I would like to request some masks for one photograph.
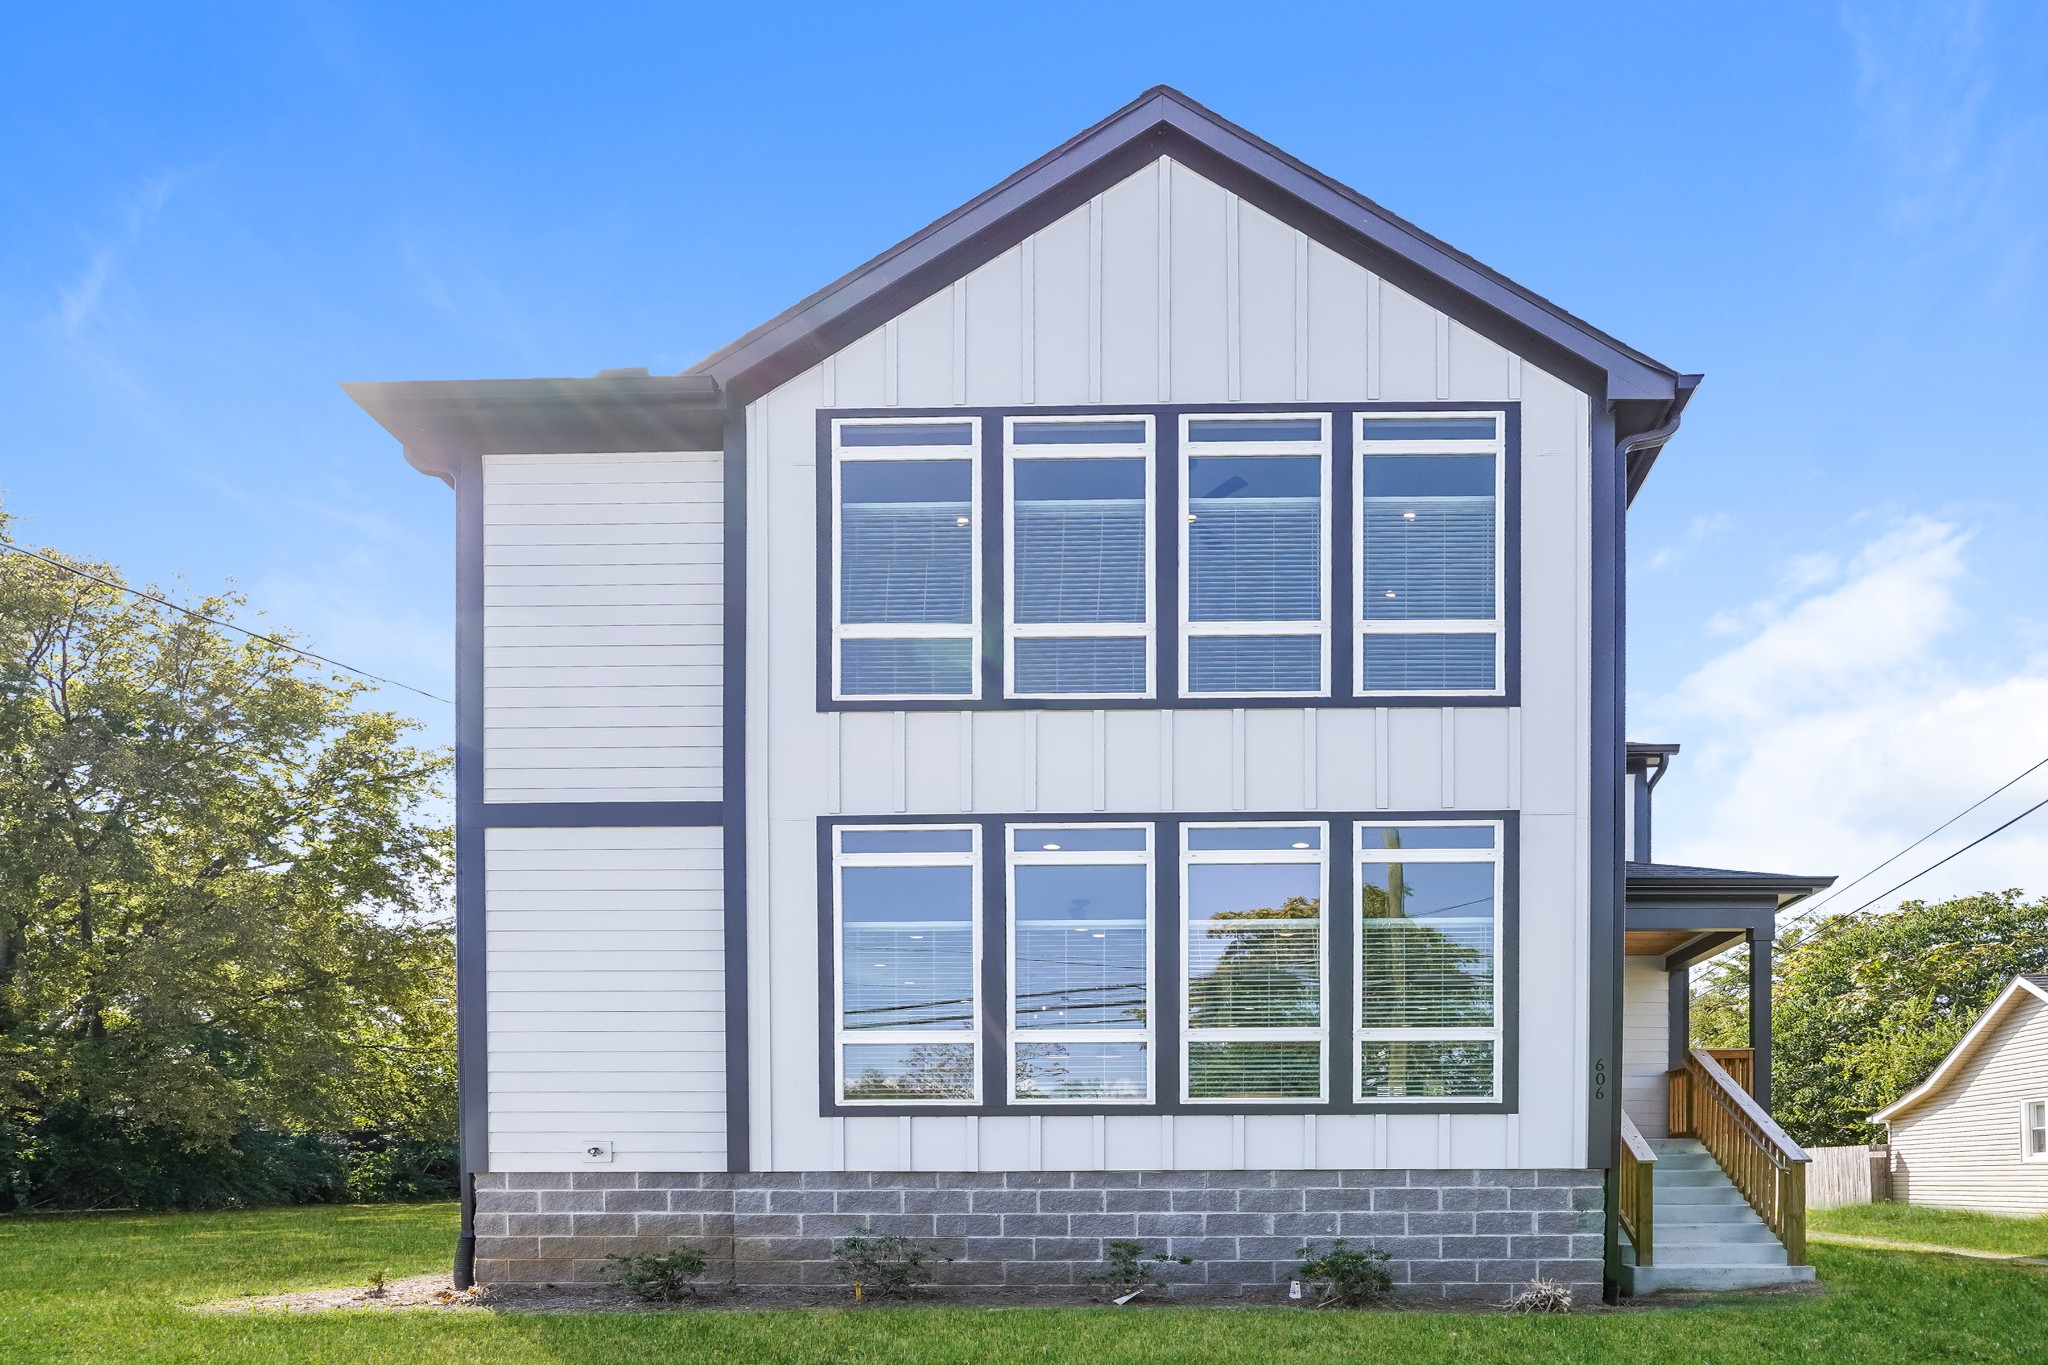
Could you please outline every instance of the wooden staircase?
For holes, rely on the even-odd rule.
[[[1805,1263],[1805,1155],[1712,1054],[1694,1049],[1685,1068],[1670,1073],[1672,1139],[1646,1140],[1624,1114],[1620,1189],[1625,1242],[1620,1280],[1623,1292],[1632,1295],[1668,1290],[1710,1291],[1812,1282],[1815,1271]]]

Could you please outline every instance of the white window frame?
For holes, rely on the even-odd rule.
[[[1219,1108],[1248,1105],[1318,1105],[1328,1103],[1330,1030],[1329,980],[1331,823],[1325,820],[1190,821],[1179,826],[1179,939],[1180,1100],[1184,1103]],[[1190,1025],[1193,979],[1189,884],[1191,869],[1203,864],[1270,865],[1315,865],[1319,871],[1318,972],[1318,1025],[1313,1027],[1195,1028]],[[1236,1042],[1240,1041],[1313,1042],[1318,1043],[1317,1094],[1282,1098],[1193,1096],[1190,1051],[1195,1042]],[[1319,829],[1318,849],[1198,850],[1191,848],[1191,833],[1199,829]]]
[[[1360,697],[1395,697],[1425,695],[1504,696],[1506,692],[1507,446],[1505,413],[1496,408],[1465,411],[1364,410],[1353,414],[1352,498],[1352,592],[1358,648],[1354,649],[1352,689]],[[1492,619],[1379,621],[1366,619],[1365,460],[1374,455],[1492,455],[1494,459],[1494,613]],[[1494,686],[1488,689],[1368,690],[1365,686],[1365,638],[1374,635],[1432,636],[1454,634],[1491,634],[1494,639]],[[1496,435],[1490,440],[1366,439],[1366,420],[1449,420],[1490,418]]]
[[[2048,1163],[2048,1096],[2023,1100],[2020,1106],[2020,1150],[2022,1163]],[[2042,1131],[2044,1139],[2044,1150],[2037,1152],[2031,1149],[2032,1134],[2036,1131]],[[2033,1121],[2036,1113],[2040,1114],[2040,1121],[2038,1125]]]
[[[1072,1107],[1147,1105],[1154,1102],[1157,1069],[1155,952],[1156,942],[1156,831],[1149,822],[1007,824],[1003,828],[1005,855],[1005,913],[1007,928],[1007,1092],[1009,1105]],[[1142,865],[1145,870],[1145,1022],[1142,1029],[1113,1028],[1021,1029],[1017,1024],[1017,962],[1016,869],[1021,866],[1101,866],[1105,865]],[[1146,1053],[1144,1096],[1131,1099],[1092,1097],[1061,1099],[1018,1095],[1016,1082],[1017,1050],[1020,1043],[1071,1043],[1106,1042],[1143,1044]],[[1144,834],[1144,850],[1019,851],[1015,846],[1018,832],[1084,829],[1094,830],[1131,829]]]
[[[1177,536],[1179,543],[1179,694],[1184,699],[1245,698],[1325,698],[1332,695],[1330,630],[1331,620],[1332,431],[1335,417],[1329,412],[1212,410],[1181,412],[1179,419]],[[1321,469],[1318,566],[1317,575],[1320,615],[1315,621],[1199,622],[1191,621],[1191,500],[1190,471],[1192,458],[1300,455],[1317,455]],[[1319,641],[1320,686],[1315,690],[1294,691],[1196,692],[1191,689],[1189,663],[1193,637],[1244,636],[1267,637],[1290,635],[1313,636]],[[1193,423],[1203,421],[1296,421],[1319,419],[1321,435],[1318,441],[1192,442],[1189,434]]]
[[[983,957],[983,861],[982,830],[978,823],[904,824],[868,823],[832,826],[833,981],[834,1103],[847,1107],[899,1108],[908,1106],[973,1107],[982,1102],[984,1068],[981,1029]],[[971,990],[973,1023],[968,1030],[848,1030],[844,1024],[845,932],[842,871],[854,867],[921,867],[927,866],[972,868],[969,914],[972,938]],[[911,1098],[849,1099],[846,1094],[845,1051],[848,1044],[968,1044],[973,1055],[973,1095],[965,1098]],[[969,831],[971,844],[966,852],[908,852],[848,853],[843,849],[847,833],[953,833]]]
[[[979,700],[981,695],[981,652],[983,572],[981,418],[963,413],[958,415],[837,418],[831,421],[831,545],[831,688],[834,701],[872,702],[887,701]],[[841,470],[846,462],[900,462],[966,460],[970,474],[969,507],[970,621],[966,623],[843,623],[841,582],[843,547]],[[895,640],[939,639],[968,641],[970,689],[959,693],[846,693],[843,684],[842,643],[854,639]],[[970,439],[966,445],[844,446],[840,434],[849,427],[962,425],[970,427]]]
[[[1024,699],[1150,699],[1157,695],[1156,600],[1156,419],[1150,414],[1108,412],[1038,416],[1029,414],[1007,415],[1004,420],[1004,551],[1005,697]],[[1144,467],[1144,569],[1143,620],[1135,623],[1018,623],[1015,619],[1016,554],[1017,540],[1015,524],[1016,494],[1015,466],[1017,459],[1130,459],[1141,453]],[[1035,638],[1114,638],[1142,638],[1145,651],[1145,683],[1143,692],[1087,693],[1074,692],[1036,693],[1018,691],[1015,681],[1016,640]],[[1146,433],[1142,449],[1133,444],[1053,443],[1018,445],[1015,432],[1020,422],[1032,426],[1142,421]]]
[[[1354,1008],[1352,1047],[1359,1054],[1351,1059],[1355,1103],[1438,1109],[1446,1105],[1498,1101],[1502,1094],[1505,1042],[1504,1000],[1505,822],[1494,820],[1398,820],[1369,818],[1353,820],[1349,834],[1354,867],[1353,886],[1364,887],[1364,866],[1397,863],[1491,863],[1493,870],[1492,1001],[1494,1024],[1489,1028],[1369,1028],[1365,1026],[1365,933],[1361,922],[1355,926],[1352,971]],[[1493,1073],[1491,1091],[1484,1096],[1432,1096],[1400,1097],[1366,1094],[1362,1051],[1368,1042],[1492,1041]],[[1412,829],[1485,828],[1493,831],[1492,848],[1369,849],[1363,844],[1362,830],[1388,828]],[[1346,912],[1359,917],[1360,905],[1353,904]]]

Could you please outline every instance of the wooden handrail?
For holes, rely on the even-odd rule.
[[[1750,1048],[1707,1048],[1701,1050],[1720,1064],[1737,1086],[1750,1095],[1754,1096],[1754,1050]]]
[[[1684,1070],[1671,1072],[1670,1111],[1673,1135],[1697,1137],[1785,1247],[1790,1265],[1806,1265],[1806,1170],[1810,1158],[1706,1049],[1691,1049]]]
[[[1636,1265],[1652,1266],[1654,1255],[1654,1175],[1657,1154],[1624,1111],[1621,1116],[1622,1153],[1619,1173],[1620,1221],[1636,1251]]]

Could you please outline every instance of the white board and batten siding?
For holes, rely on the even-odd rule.
[[[1669,996],[1671,977],[1657,957],[1625,957],[1623,975],[1622,1105],[1625,1112],[1645,1138],[1669,1137]]]
[[[1890,1123],[1892,1197],[1896,1202],[2012,1214],[2048,1214],[2048,1161],[2022,1159],[2022,1103],[2048,1099],[2048,1002],[2024,992],[1992,1031],[1936,1093]]]
[[[1584,1167],[1586,1154],[1588,733],[1590,414],[1588,397],[1183,167],[1161,159],[750,405],[749,671],[750,1003],[753,1168],[760,1170],[1327,1167]],[[816,703],[816,412],[822,408],[1294,402],[1518,400],[1523,408],[1522,704],[1517,707],[819,713]],[[1520,810],[1522,831],[1520,1112],[1511,1114],[890,1117],[820,1116],[816,818],[898,813],[1299,810]]]
[[[484,463],[485,796],[488,802],[711,801],[721,797],[722,456],[716,451],[660,454],[486,456]],[[576,1170],[586,1144],[610,1143],[613,1170],[724,1170],[726,1162],[722,832],[716,828],[489,828],[486,837],[486,915],[491,1169],[503,1171]]]

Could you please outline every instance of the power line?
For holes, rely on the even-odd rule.
[[[232,631],[377,683],[402,689],[444,704],[453,705],[449,699],[402,682],[373,673],[294,645],[280,638],[255,632],[234,623],[195,611],[160,596],[139,590],[0,538],[0,548],[28,557],[80,577],[174,610],[190,618]]]
[[[1824,896],[1805,907],[1786,924],[1787,928],[1816,912],[1824,905],[1904,856],[2043,767],[2048,765],[2048,758],[2044,758],[1913,842],[1850,881],[1832,889]]]
[[[2004,823],[1953,852],[1848,912],[1851,916],[1857,914],[1914,881],[1991,838],[2034,812],[2048,805],[2048,798],[2044,798]]]

